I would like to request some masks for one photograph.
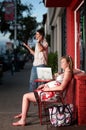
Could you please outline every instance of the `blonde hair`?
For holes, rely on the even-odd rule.
[[[74,67],[73,61],[71,56],[67,55],[66,56],[62,56],[61,60],[62,59],[66,59],[67,63],[69,63],[69,67],[72,72],[73,70],[73,65]]]

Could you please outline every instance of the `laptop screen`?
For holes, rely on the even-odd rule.
[[[52,73],[52,69],[49,67],[37,67],[37,73],[38,79],[46,80],[50,80],[53,79]]]

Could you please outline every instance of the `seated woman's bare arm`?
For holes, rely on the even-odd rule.
[[[45,84],[40,84],[42,85],[39,85],[37,89],[41,89],[44,88]]]
[[[72,78],[72,73],[70,71],[66,71],[64,74],[64,76],[63,80],[61,84],[61,88],[60,86],[61,90],[62,90],[66,87],[71,80]]]

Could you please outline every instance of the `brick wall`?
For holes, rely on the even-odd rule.
[[[74,77],[75,81],[75,100],[76,98],[75,102],[77,110],[78,121],[78,125],[86,125],[86,74],[84,73],[77,73],[77,75],[76,73]]]

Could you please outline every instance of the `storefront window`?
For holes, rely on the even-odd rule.
[[[80,69],[84,70],[85,68],[85,21],[84,10],[83,5],[80,9],[80,43],[79,41],[80,45]]]
[[[67,49],[66,44],[66,9],[65,9],[63,14],[62,17],[62,55],[66,55],[66,47]]]
[[[85,70],[85,28],[86,30],[85,23],[85,19],[84,6],[84,2],[83,4],[79,6],[76,10],[76,14],[75,12],[76,16],[76,20],[75,29],[75,34],[76,32],[75,37],[76,41],[75,42],[76,46],[75,51],[76,67],[77,68],[81,70]]]

